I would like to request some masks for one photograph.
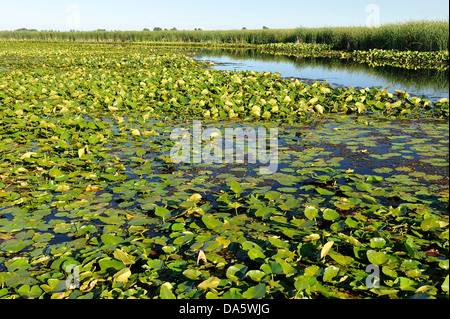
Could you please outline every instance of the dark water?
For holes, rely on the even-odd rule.
[[[277,72],[286,78],[298,78],[307,83],[318,81],[324,82],[326,81],[335,87],[357,87],[364,88],[379,87],[383,88],[389,86],[388,91],[392,92],[397,89],[406,91],[413,96],[423,96],[433,101],[442,98],[449,98],[449,71],[421,70],[409,70],[391,67],[370,67],[365,64],[338,59],[320,58],[300,58],[256,53],[254,50],[203,49],[196,52],[194,58],[216,63],[213,68],[218,70],[239,71],[245,70],[263,72]]]

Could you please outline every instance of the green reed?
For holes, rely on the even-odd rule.
[[[53,31],[0,31],[0,40],[36,40],[120,42],[146,42],[150,41],[163,42],[212,43],[257,44],[280,43],[318,43],[330,45],[334,50],[366,50],[371,49],[429,51],[448,50],[449,44],[449,21],[429,21],[423,20],[403,23],[381,25],[379,28],[357,27],[334,27],[312,28],[280,29],[246,30],[211,31],[101,31],[71,31],[67,32]]]

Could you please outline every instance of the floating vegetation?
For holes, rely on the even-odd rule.
[[[143,44],[41,43],[1,42],[0,59],[0,298],[444,298],[448,297],[448,99],[433,102],[400,91],[393,94],[383,89],[336,89],[325,83],[306,84],[279,78],[279,74],[248,72],[223,72],[212,70],[174,50],[153,48]],[[218,163],[173,162],[169,154],[175,143],[170,136],[175,128],[191,130],[194,119],[200,119],[205,127],[214,127],[218,136],[229,127],[278,128],[278,170],[273,174],[259,174],[259,163]]]
[[[355,51],[342,54],[341,58],[348,58],[361,63],[367,63],[371,66],[390,66],[411,69],[426,69],[447,70],[449,62],[449,51],[422,52],[414,51],[381,50],[377,49],[372,49],[368,51]]]
[[[350,51],[335,51],[331,45],[321,44],[299,43],[272,43],[274,44],[259,45],[258,48],[262,53],[289,55],[300,57],[338,57],[342,59],[350,59],[362,63],[366,63],[372,67],[388,66],[409,69],[433,69],[443,71],[449,69],[449,54],[448,50],[442,51],[430,51],[426,52],[414,51],[402,51],[394,50],[372,49],[365,51],[358,50]]]

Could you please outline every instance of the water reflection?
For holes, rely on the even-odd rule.
[[[431,100],[449,97],[449,71],[423,70],[410,70],[391,67],[371,67],[366,64],[361,64],[356,62],[337,59],[321,58],[300,58],[278,55],[262,54],[250,49],[231,50],[219,49],[198,49],[193,56],[195,59],[211,61],[215,63],[214,69],[237,71],[246,70],[278,72],[285,78],[298,78],[308,83],[316,81],[327,81],[335,87],[374,87],[379,86],[384,88],[391,84],[388,90],[392,92],[396,89],[407,91],[410,95],[423,96]]]

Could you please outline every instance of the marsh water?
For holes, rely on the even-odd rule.
[[[193,58],[214,63],[214,69],[220,70],[239,71],[277,72],[286,78],[297,78],[309,84],[318,81],[323,82],[328,81],[333,87],[348,87],[352,86],[356,88],[377,87],[383,88],[389,86],[388,91],[401,90],[406,91],[413,96],[423,96],[433,101],[443,98],[449,98],[449,72],[432,70],[410,70],[391,67],[371,67],[365,64],[340,59],[320,58],[300,58],[289,56],[262,54],[250,49],[233,50],[217,49],[203,49],[196,51]]]

